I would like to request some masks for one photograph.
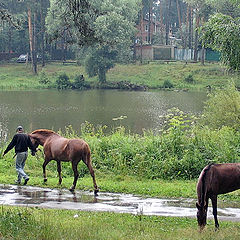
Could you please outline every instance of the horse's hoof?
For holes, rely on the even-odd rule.
[[[70,188],[69,190],[70,192],[74,192],[76,190],[74,188]]]
[[[99,190],[97,189],[94,190],[94,195],[97,196],[98,196],[98,194]]]
[[[47,178],[44,178],[44,183],[48,182],[47,181]]]

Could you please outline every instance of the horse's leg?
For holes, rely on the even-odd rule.
[[[72,193],[75,189],[76,185],[79,175],[77,168],[77,166],[79,162],[80,161],[72,161],[72,167],[74,174],[74,179],[73,184],[71,188],[69,189]]]
[[[213,212],[214,219],[215,221],[215,225],[216,231],[219,227],[219,225],[217,217],[217,195],[213,195],[211,198],[212,202]]]
[[[59,179],[59,184],[60,186],[62,182],[61,169],[61,161],[57,161],[57,168]]]
[[[86,154],[85,160],[84,158],[83,160],[84,162],[87,166],[89,170],[93,180],[94,189],[94,193],[96,197],[98,194],[97,194],[99,191],[98,187],[96,183],[94,170],[92,166],[91,161],[90,153]]]
[[[47,182],[46,172],[46,168],[47,164],[51,161],[50,160],[45,158],[45,160],[42,166],[43,168],[43,174],[44,182]]]

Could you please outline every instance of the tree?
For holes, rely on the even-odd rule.
[[[236,0],[209,0],[211,6],[215,8],[216,10],[216,12],[226,14],[224,15],[229,15],[234,18],[236,17],[240,17],[240,9],[239,7],[240,1]]]
[[[203,47],[209,47],[220,52],[221,54],[221,59],[224,64],[231,70],[235,70],[240,71],[240,43],[239,39],[240,33],[240,22],[238,18],[234,19],[230,16],[225,15],[218,13],[211,17],[207,23],[203,26],[202,31],[203,36],[202,37]]]
[[[86,71],[90,77],[97,76],[98,74],[99,82],[101,83],[105,83],[106,81],[106,72],[113,67],[117,56],[117,51],[111,50],[110,51],[109,47],[105,46],[106,47],[101,47],[97,49],[96,48],[92,50],[92,51],[86,59],[86,65],[85,63],[86,69]]]
[[[0,23],[3,22],[7,22],[9,23],[16,28],[19,28],[19,23],[18,19],[14,17],[12,13],[9,11],[9,7],[13,4],[12,1],[7,1],[1,0],[0,3]]]
[[[116,52],[120,53],[131,47],[135,31],[135,23],[140,5],[140,1],[138,0],[79,0],[62,0],[58,1],[52,0],[50,7],[50,13],[54,11],[55,17],[52,22],[48,21],[48,31],[51,36],[58,37],[61,29],[68,31],[72,39],[72,43],[76,42],[80,47],[87,46],[91,46],[92,49],[90,54],[92,54],[91,59],[101,56],[102,61],[106,61],[106,65],[105,64],[101,65],[98,60],[90,62],[97,64],[99,68],[97,72],[101,82],[103,80],[108,68],[103,66],[113,66],[114,64],[115,58],[111,59],[112,63],[110,65],[107,63],[109,60],[105,56],[111,55]]]
[[[189,30],[189,48],[193,47],[192,46],[192,42],[194,42],[194,56],[194,60],[197,61],[198,54],[199,38],[199,28],[203,23],[207,19],[208,19],[210,12],[211,14],[211,9],[207,1],[208,0],[185,0],[183,1],[187,2],[193,11],[191,15],[190,13]],[[195,18],[195,21],[193,21],[193,14]],[[195,22],[194,28],[193,26],[193,22]],[[192,36],[194,33],[194,37]]]

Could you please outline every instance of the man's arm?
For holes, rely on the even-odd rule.
[[[16,137],[17,138],[15,134],[12,140],[8,146],[7,147],[3,154],[3,156],[9,151],[16,145],[16,139],[17,141]]]

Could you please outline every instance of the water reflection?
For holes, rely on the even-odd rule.
[[[172,216],[183,217],[196,217],[196,209],[195,205],[196,199],[170,199],[148,198],[144,198],[130,194],[122,194],[101,192],[96,198],[92,192],[78,191],[72,193],[66,189],[54,189],[26,186],[4,185],[0,185],[0,204],[9,205],[28,206],[46,208],[71,209],[86,211],[106,211],[122,213],[128,213],[140,215]],[[220,219],[240,221],[240,202],[227,202],[219,201],[218,215]],[[212,219],[212,209],[209,207],[208,217]]]
[[[166,114],[168,109],[176,106],[185,112],[189,112],[196,114],[202,111],[203,107],[203,103],[207,97],[206,93],[202,92],[173,92],[169,91],[151,92],[133,92],[109,90],[70,91],[57,91],[30,91],[0,92],[0,120],[2,132],[4,132],[4,139],[6,134],[9,140],[15,132],[16,125],[23,125],[25,130],[29,132],[38,128],[46,128],[55,130],[64,129],[65,126],[72,125],[74,129],[78,132],[82,123],[87,121],[96,125],[107,125],[110,131],[112,127],[122,125],[133,132],[142,133],[142,129],[152,129],[159,130],[161,127],[161,116]],[[118,121],[111,120],[122,115],[128,118]]]

